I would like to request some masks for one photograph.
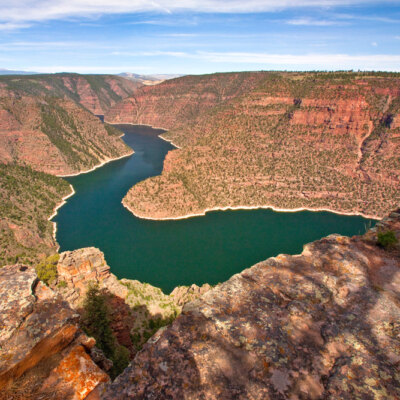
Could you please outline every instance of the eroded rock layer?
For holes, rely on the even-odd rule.
[[[111,109],[106,115],[107,121],[149,124],[171,130],[164,137],[180,147],[167,155],[162,175],[148,179],[135,185],[124,199],[124,204],[136,215],[146,218],[167,219],[202,213],[208,209],[250,206],[272,206],[282,209],[327,209],[350,213],[360,213],[381,218],[400,203],[400,162],[398,157],[400,130],[398,123],[400,108],[400,79],[397,74],[339,73],[246,73],[218,74],[174,79],[153,87],[143,88]]]
[[[60,400],[83,400],[101,383],[110,381],[108,375],[95,364],[89,355],[89,351],[95,345],[95,341],[82,333],[79,327],[79,315],[60,297],[52,290],[38,280],[34,268],[20,265],[5,266],[0,269],[0,379],[0,399],[33,399],[42,398]]]
[[[400,239],[400,215],[400,210],[390,215],[364,236],[351,238],[333,235],[305,246],[301,255],[281,255],[262,262],[238,274],[192,303],[188,303],[171,327],[157,333],[136,356],[132,363],[109,387],[105,399],[288,399],[397,399],[400,395],[400,305],[400,246],[386,250],[376,245],[377,233],[391,231]]]

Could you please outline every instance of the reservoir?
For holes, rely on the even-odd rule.
[[[300,253],[304,244],[334,233],[353,235],[364,233],[366,228],[376,222],[357,216],[344,216],[326,212],[310,212],[306,211],[291,213],[275,212],[271,210],[243,210],[210,212],[203,216],[180,220],[156,221],[140,219],[132,215],[121,203],[122,198],[135,183],[161,173],[165,156],[174,146],[158,137],[163,131],[144,126],[116,125],[125,133],[124,140],[135,152],[132,156],[112,162],[89,173],[67,178],[77,192],[59,211],[53,221],[57,222],[57,240],[62,251],[92,246],[102,249],[113,273],[119,278],[135,279],[162,288],[167,294],[177,285],[184,285],[222,282],[258,262],[280,253],[295,254]]]

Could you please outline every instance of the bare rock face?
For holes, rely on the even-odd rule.
[[[64,390],[62,396],[51,398],[76,399],[83,399],[100,383],[109,380],[108,375],[102,371],[92,360],[88,354],[90,348],[94,346],[94,340],[81,333],[78,324],[79,316],[67,303],[52,290],[39,281],[33,267],[14,265],[0,268],[0,307],[2,311],[0,317],[0,387],[5,390],[0,397],[4,395],[9,398],[12,394],[8,389],[11,384],[18,386],[24,382],[23,374],[33,369],[39,369],[42,373],[46,370],[53,376],[57,375]],[[34,391],[36,396],[43,391],[40,387],[40,380],[46,376],[36,378],[31,393],[25,392],[23,396],[28,399]],[[78,352],[77,361],[74,365],[71,360]],[[51,390],[55,393],[55,389],[53,384]]]
[[[104,254],[99,250],[93,247],[75,250],[71,252],[62,252],[57,266],[58,277],[58,281],[64,281],[67,285],[67,290],[63,291],[63,296],[73,306],[77,307],[84,297],[88,286],[90,282],[95,283],[101,283],[105,279],[110,279],[110,268],[107,264],[104,258]]]
[[[169,324],[180,312],[184,304],[197,298],[210,289],[209,285],[185,287],[176,288],[171,295],[164,294],[160,289],[146,283],[142,283],[136,280],[123,279],[119,280],[111,273],[103,254],[98,248],[90,247],[61,253],[57,268],[58,272],[58,283],[64,282],[58,289],[60,293],[78,312],[82,307],[86,292],[90,284],[98,284],[100,289],[108,296],[108,304],[112,310],[111,317],[111,327],[119,343],[127,347],[133,355],[159,327]]]
[[[185,286],[181,286],[177,287],[172,291],[170,295],[178,305],[182,306],[187,303],[195,300],[207,292],[212,288],[209,284],[204,284],[200,287],[194,284],[189,287]]]
[[[52,372],[51,374],[44,384],[45,387],[56,387],[59,385],[68,386],[73,393],[71,400],[84,400],[99,384],[110,381],[109,376],[93,362],[91,358],[82,345],[76,345],[69,350],[60,363]]]
[[[377,230],[393,230],[400,239],[400,210],[380,222],[379,226],[363,236],[351,238],[333,235],[305,246],[302,254],[293,256],[283,255],[268,259],[239,274],[205,294],[200,299],[185,306],[182,313],[171,326],[153,337],[136,356],[132,363],[109,387],[104,399],[289,399],[397,399],[400,395],[400,248],[386,250],[376,245]]]

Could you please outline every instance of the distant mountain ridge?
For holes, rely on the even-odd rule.
[[[139,82],[145,85],[154,85],[162,82],[166,80],[173,79],[175,78],[185,76],[181,74],[157,74],[145,75],[133,73],[125,72],[117,75],[134,81],[135,81]]]
[[[28,71],[16,70],[12,70],[0,68],[0,75],[28,75],[39,74],[38,72]]]

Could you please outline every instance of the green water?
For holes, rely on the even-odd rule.
[[[121,200],[132,185],[146,178],[161,173],[164,157],[173,146],[156,135],[163,131],[144,127],[120,125],[125,134],[124,141],[136,151],[134,155],[108,164],[90,173],[67,179],[77,191],[59,211],[55,219],[58,227],[57,238],[62,251],[91,246],[101,248],[113,273],[122,278],[136,279],[160,287],[168,293],[177,285],[200,284],[207,282],[213,284],[224,281],[236,273],[262,260],[280,253],[294,254],[301,252],[303,244],[310,242],[332,233],[351,235],[363,233],[369,220],[355,216],[342,216],[326,212],[308,212],[284,213],[267,210],[246,210],[209,212],[206,216],[174,221],[152,221],[136,218],[122,206]]]

